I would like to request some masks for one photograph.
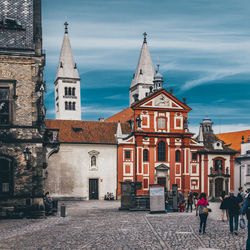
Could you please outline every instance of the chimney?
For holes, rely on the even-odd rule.
[[[100,122],[104,122],[104,118],[99,118],[98,121]]]

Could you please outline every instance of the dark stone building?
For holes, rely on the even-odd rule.
[[[23,211],[27,211],[27,206],[32,210],[42,209],[43,202],[42,197],[43,196],[44,168],[46,169],[44,139],[45,125],[44,121],[45,113],[45,109],[43,101],[43,94],[45,90],[45,84],[43,81],[43,71],[45,63],[45,56],[42,51],[41,3],[41,0],[0,0],[0,216],[16,214],[22,215]]]

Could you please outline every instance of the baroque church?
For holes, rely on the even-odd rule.
[[[200,126],[199,134],[196,139],[188,127],[188,113],[192,110],[186,103],[184,97],[182,101],[175,97],[172,90],[168,91],[162,87],[164,80],[158,65],[156,71],[152,61],[147,40],[147,36],[145,32],[137,67],[129,91],[129,107],[105,120],[93,121],[81,121],[80,79],[70,43],[68,32],[68,24],[65,22],[65,31],[55,82],[56,120],[46,120],[47,132],[49,140],[47,147],[47,160],[48,166],[45,187],[54,197],[64,199],[103,199],[107,193],[112,193],[119,199],[121,192],[120,182],[129,181],[137,181],[142,183],[142,187],[137,194],[148,194],[150,184],[163,184],[167,190],[171,190],[172,184],[177,184],[179,191],[185,193],[189,191],[198,192],[206,192],[210,199],[219,197],[222,190],[228,191],[234,188],[234,155],[238,152],[231,149],[213,133],[211,118],[204,118]]]

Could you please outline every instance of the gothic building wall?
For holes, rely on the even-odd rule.
[[[0,17],[2,17],[0,43],[0,177],[0,190],[1,204],[24,205],[28,202],[30,204],[41,203],[43,194],[43,167],[45,167],[45,149],[43,145],[43,137],[45,129],[44,117],[46,113],[43,101],[43,93],[45,89],[45,85],[43,81],[43,71],[45,63],[45,57],[42,53],[41,12],[41,1],[36,0],[32,1],[16,1],[12,0],[6,1],[0,0]],[[16,25],[12,26],[14,21],[22,24],[20,29]],[[24,35],[28,39],[25,42],[21,39]],[[5,20],[14,20],[12,23]],[[25,159],[25,152],[28,158]]]

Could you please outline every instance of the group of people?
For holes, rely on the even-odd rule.
[[[239,217],[241,215],[247,215],[248,223],[248,239],[250,236],[250,190],[247,192],[243,192],[242,186],[239,190],[237,197],[235,196],[234,191],[230,191],[228,196],[224,190],[220,197],[221,204],[220,205],[221,212],[222,210],[221,218],[224,223],[225,217],[229,224],[230,233],[233,234],[238,235]],[[194,206],[195,204],[196,216],[200,215],[199,216],[200,220],[199,234],[200,233],[206,234],[206,227],[208,214],[212,210],[208,208],[209,204],[207,198],[206,193],[201,193],[198,198],[198,193],[194,193],[190,192],[188,194],[187,199],[185,199],[183,194],[179,192],[178,195],[178,203],[179,211],[182,212],[186,211],[187,212],[192,211],[193,204]]]

